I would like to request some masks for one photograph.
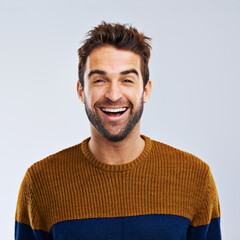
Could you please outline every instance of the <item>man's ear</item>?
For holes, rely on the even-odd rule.
[[[151,94],[152,87],[152,83],[149,79],[145,87],[144,92],[144,103],[147,103]]]
[[[84,94],[82,86],[79,80],[77,82],[77,93],[79,98],[82,102],[83,104],[84,102]]]

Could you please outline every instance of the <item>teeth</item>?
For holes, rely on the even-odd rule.
[[[113,113],[125,111],[127,108],[119,108],[115,109],[107,108],[102,108],[103,111],[108,112],[115,112]]]

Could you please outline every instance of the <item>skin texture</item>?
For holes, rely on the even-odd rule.
[[[140,136],[140,120],[143,109],[143,104],[147,102],[151,93],[151,83],[150,79],[143,90],[143,81],[141,73],[141,60],[139,55],[129,50],[120,50],[108,45],[94,49],[87,58],[84,77],[84,89],[82,89],[80,82],[77,82],[77,88],[78,96],[84,104],[86,112],[90,121],[91,134],[91,138],[89,142],[89,149],[98,160],[108,164],[122,164],[130,162],[140,155],[144,147],[145,142]],[[127,107],[127,111],[120,117],[109,117],[102,111],[102,107],[114,108]]]

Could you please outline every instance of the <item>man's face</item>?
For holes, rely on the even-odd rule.
[[[136,126],[140,127],[139,123],[143,110],[143,103],[146,102],[150,94],[151,88],[151,83],[148,83],[144,91],[143,86],[143,81],[141,73],[141,61],[140,56],[129,50],[119,50],[111,46],[102,46],[92,51],[87,59],[84,76],[84,91],[81,87],[78,80],[78,94],[82,101],[84,102],[87,115],[91,123],[92,131],[98,132],[107,139],[111,141],[120,141],[126,137]]]

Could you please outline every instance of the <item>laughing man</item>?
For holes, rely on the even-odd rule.
[[[15,233],[15,239],[20,240],[71,239],[98,240],[117,239],[176,240],[221,240],[220,225],[220,213],[218,196],[214,180],[208,165],[193,155],[152,139],[140,134],[140,121],[144,105],[150,97],[152,86],[149,76],[148,64],[150,56],[150,38],[141,33],[135,27],[118,24],[108,24],[104,22],[90,31],[82,46],[78,51],[79,57],[79,81],[77,81],[77,94],[84,105],[90,124],[91,136],[81,143],[49,156],[30,167],[27,171],[20,188],[16,212]]]

